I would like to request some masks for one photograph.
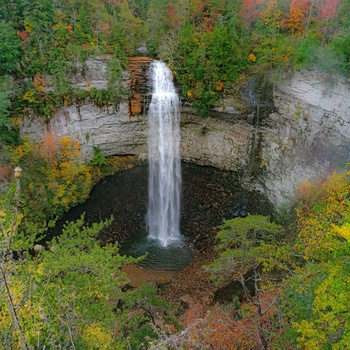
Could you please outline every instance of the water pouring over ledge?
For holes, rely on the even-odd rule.
[[[149,169],[147,225],[149,237],[158,241],[162,246],[166,247],[171,243],[181,240],[180,227],[180,201],[181,179],[181,167],[179,150],[180,142],[180,126],[179,99],[174,86],[171,71],[163,62],[155,60],[151,63],[150,70],[150,75],[152,83],[152,97],[148,114],[148,147]]]

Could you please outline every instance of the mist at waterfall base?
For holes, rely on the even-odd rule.
[[[155,270],[179,272],[191,262],[194,256],[194,250],[193,250],[186,246],[184,240],[173,241],[166,246],[162,246],[158,240],[150,237],[149,236],[147,231],[141,231],[134,233],[132,239],[131,239],[124,243],[121,249],[121,253],[136,257],[145,256],[145,258],[136,265],[149,270]]]

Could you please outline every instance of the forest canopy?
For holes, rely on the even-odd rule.
[[[202,114],[206,115],[215,102],[227,94],[238,90],[254,77],[273,80],[291,70],[312,67],[322,71],[350,74],[350,37],[349,30],[350,4],[348,0],[247,0],[239,1],[217,0],[83,0],[67,1],[35,0],[31,1],[17,0],[0,0],[0,73],[2,90],[0,104],[0,110],[7,110],[10,98],[12,115],[22,115],[28,108],[38,115],[50,116],[59,106],[87,97],[96,100],[95,96],[84,96],[73,90],[69,79],[89,56],[108,54],[114,58],[111,79],[118,81],[121,69],[125,67],[126,57],[134,55],[142,42],[147,42],[148,54],[161,58],[171,67],[182,88],[184,94]],[[117,101],[118,91],[107,92],[104,101]],[[6,88],[11,85],[12,94],[6,94]],[[5,123],[3,116],[0,121],[3,128]],[[49,87],[46,77],[50,76]]]

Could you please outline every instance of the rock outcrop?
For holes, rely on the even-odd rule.
[[[103,89],[107,89],[108,85],[108,62],[111,56],[107,55],[100,55],[102,56],[92,57],[88,59],[82,64],[80,66],[76,74],[72,77],[71,81],[74,87],[78,87],[85,90],[90,88]]]
[[[254,127],[245,120],[240,119],[232,115],[228,116],[203,118],[194,114],[184,111],[181,116],[181,156],[183,160],[200,165],[213,166],[221,169],[239,171],[241,172],[248,167],[252,136],[254,132]]]
[[[275,204],[280,205],[292,197],[298,184],[306,179],[319,178],[335,170],[344,169],[346,164],[350,159],[350,82],[339,76],[332,77],[312,71],[306,71],[296,74],[292,78],[277,86],[274,92],[274,102],[277,112],[271,114],[268,121],[268,126],[261,128],[262,137],[261,152],[262,171],[259,180],[261,188]]]
[[[211,165],[222,169],[240,171],[246,187],[257,189],[266,194],[275,206],[287,205],[293,200],[296,188],[304,180],[321,178],[335,170],[344,169],[346,163],[350,161],[350,82],[341,76],[331,76],[311,71],[304,71],[277,85],[273,92],[273,112],[259,121],[257,110],[251,114],[240,115],[237,111],[234,100],[226,102],[225,110],[217,109],[216,117],[202,118],[183,113],[182,118],[182,138],[181,153],[184,160],[203,165]]]
[[[148,97],[149,99],[148,75],[147,74],[149,66],[153,59],[146,57],[134,57],[130,58],[129,57],[127,70],[131,78],[130,86],[132,94],[131,98],[129,100],[129,114],[132,116],[138,116],[142,115],[145,111],[147,107]]]
[[[224,106],[217,107],[212,116],[207,118],[200,117],[184,105],[181,116],[181,155],[183,160],[201,165],[236,171],[241,174],[247,188],[260,189],[277,207],[292,199],[297,185],[303,180],[323,176],[334,169],[344,168],[345,163],[349,161],[350,139],[350,82],[341,77],[331,77],[310,71],[297,74],[275,87],[273,96],[274,112],[269,114],[265,113],[261,121],[256,111],[242,114],[233,99],[226,99]],[[129,69],[124,73],[122,85],[129,89],[131,97],[123,99],[119,106],[110,106],[100,109],[88,103],[79,106],[63,107],[53,116],[48,124],[41,123],[36,119],[23,121],[22,133],[39,140],[46,131],[54,132],[60,136],[69,135],[81,143],[84,157],[91,159],[93,152],[93,145],[99,147],[106,156],[132,154],[144,159],[147,157],[147,105],[149,98],[149,91],[147,85],[147,72],[151,59],[140,57],[129,59]],[[105,88],[107,83],[107,58],[103,56],[86,61],[83,73],[78,74],[74,83],[82,88]]]
[[[99,147],[106,156],[135,154],[142,158],[147,158],[147,123],[144,117],[144,111],[143,94],[146,94],[147,89],[146,72],[152,59],[139,57],[130,60],[129,67],[123,74],[122,87],[130,92],[131,97],[125,96],[118,106],[106,106],[100,109],[87,101],[79,106],[74,105],[60,108],[51,118],[49,123],[39,118],[28,118],[23,121],[22,128],[22,135],[27,136],[33,139],[40,140],[46,132],[56,133],[59,137],[69,135],[80,143],[83,157],[88,160],[93,157],[93,146]],[[90,88],[106,89],[108,82],[108,56],[99,56],[85,61],[78,73],[72,79],[73,86],[86,90]]]

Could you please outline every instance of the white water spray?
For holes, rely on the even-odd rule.
[[[180,118],[179,107],[179,99],[174,86],[171,72],[167,66],[162,62],[158,61],[153,61],[150,68],[151,72],[153,92],[148,115],[148,146],[149,168],[149,184],[148,195],[149,197],[147,219],[149,237],[159,240],[162,246],[166,246],[171,242],[181,239],[179,224],[180,226],[180,203],[181,169],[179,151],[180,137],[179,122]]]

